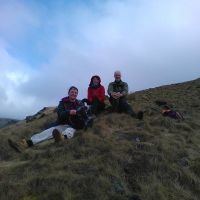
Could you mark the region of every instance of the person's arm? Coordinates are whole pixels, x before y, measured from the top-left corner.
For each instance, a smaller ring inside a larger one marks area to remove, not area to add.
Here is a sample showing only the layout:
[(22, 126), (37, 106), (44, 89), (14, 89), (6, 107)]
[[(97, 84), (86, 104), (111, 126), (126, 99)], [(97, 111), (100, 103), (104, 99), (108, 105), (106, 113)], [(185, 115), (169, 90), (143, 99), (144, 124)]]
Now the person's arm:
[(63, 101), (60, 101), (58, 107), (57, 106), (57, 111), (58, 117), (61, 122), (65, 122), (68, 118), (70, 114), (70, 110), (66, 109), (64, 105)]
[(88, 104), (90, 105), (92, 103), (93, 97), (93, 92), (91, 88), (89, 86), (88, 91)]
[(128, 85), (125, 81), (123, 84), (123, 91), (121, 92), (122, 96), (126, 97), (128, 94)]
[(110, 96), (111, 97), (115, 98), (113, 99), (117, 99), (122, 95), (120, 93), (114, 92), (113, 84), (115, 83), (110, 83), (108, 87), (108, 93)]
[(69, 115), (76, 115), (81, 113), (79, 112), (86, 112), (87, 108), (84, 103), (80, 100), (75, 100), (78, 102), (76, 102), (77, 104), (76, 108), (71, 110), (69, 110)]
[(113, 84), (111, 82), (108, 87), (107, 93), (108, 93), (110, 97), (113, 92)]
[(105, 98), (105, 89), (102, 85), (99, 89), (99, 91), (98, 98), (100, 102), (104, 102)]

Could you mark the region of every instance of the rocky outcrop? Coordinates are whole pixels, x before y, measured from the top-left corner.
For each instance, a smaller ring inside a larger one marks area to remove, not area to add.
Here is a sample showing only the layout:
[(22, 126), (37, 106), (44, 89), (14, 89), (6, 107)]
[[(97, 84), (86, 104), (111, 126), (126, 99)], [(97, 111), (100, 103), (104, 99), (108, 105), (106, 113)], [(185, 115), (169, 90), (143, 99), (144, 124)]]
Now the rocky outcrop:
[(54, 107), (45, 107), (39, 111), (35, 114), (30, 116), (26, 116), (25, 120), (26, 120), (27, 123), (37, 119), (43, 118), (45, 116), (51, 113), (56, 112), (56, 108)]

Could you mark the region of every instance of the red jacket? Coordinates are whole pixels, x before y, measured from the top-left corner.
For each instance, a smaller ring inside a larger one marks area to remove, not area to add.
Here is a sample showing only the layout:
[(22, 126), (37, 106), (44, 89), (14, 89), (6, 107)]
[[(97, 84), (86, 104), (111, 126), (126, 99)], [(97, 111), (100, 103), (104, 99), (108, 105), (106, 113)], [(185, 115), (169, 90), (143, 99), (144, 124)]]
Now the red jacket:
[[(97, 75), (93, 76), (92, 76), (88, 89), (88, 104), (92, 104), (92, 103), (94, 99), (95, 98), (96, 98), (102, 103), (104, 103), (105, 97), (105, 91), (104, 87), (100, 84), (101, 82), (101, 80), (99, 76)], [(93, 79), (96, 78), (99, 80), (99, 85), (95, 86), (93, 84)]]
[(95, 97), (102, 103), (104, 103), (105, 97), (105, 90), (103, 86), (101, 85), (97, 88), (88, 87), (88, 103), (91, 104)]

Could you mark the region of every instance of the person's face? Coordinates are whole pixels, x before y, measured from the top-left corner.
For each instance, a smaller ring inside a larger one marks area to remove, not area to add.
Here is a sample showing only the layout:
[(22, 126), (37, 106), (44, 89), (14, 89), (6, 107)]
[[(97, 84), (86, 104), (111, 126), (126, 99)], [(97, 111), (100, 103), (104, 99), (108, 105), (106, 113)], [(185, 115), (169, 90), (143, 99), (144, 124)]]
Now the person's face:
[(121, 74), (120, 73), (116, 73), (115, 72), (114, 77), (116, 81), (120, 81), (121, 79)]
[(99, 83), (99, 79), (95, 77), (93, 79), (93, 83), (94, 85), (98, 85)]
[(72, 101), (76, 100), (78, 93), (79, 92), (75, 89), (71, 89), (68, 94), (69, 95), (69, 99)]

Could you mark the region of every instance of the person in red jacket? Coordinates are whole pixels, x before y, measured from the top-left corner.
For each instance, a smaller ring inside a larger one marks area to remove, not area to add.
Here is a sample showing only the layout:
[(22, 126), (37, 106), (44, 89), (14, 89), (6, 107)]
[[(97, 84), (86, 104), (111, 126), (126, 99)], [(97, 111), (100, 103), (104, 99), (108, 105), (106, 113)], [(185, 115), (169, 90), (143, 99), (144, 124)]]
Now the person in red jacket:
[(97, 114), (104, 110), (105, 108), (105, 102), (104, 104), (105, 96), (105, 91), (104, 86), (101, 85), (101, 80), (99, 76), (97, 75), (93, 76), (92, 76), (88, 89), (87, 104), (90, 105), (90, 109), (89, 109), (92, 114)]

